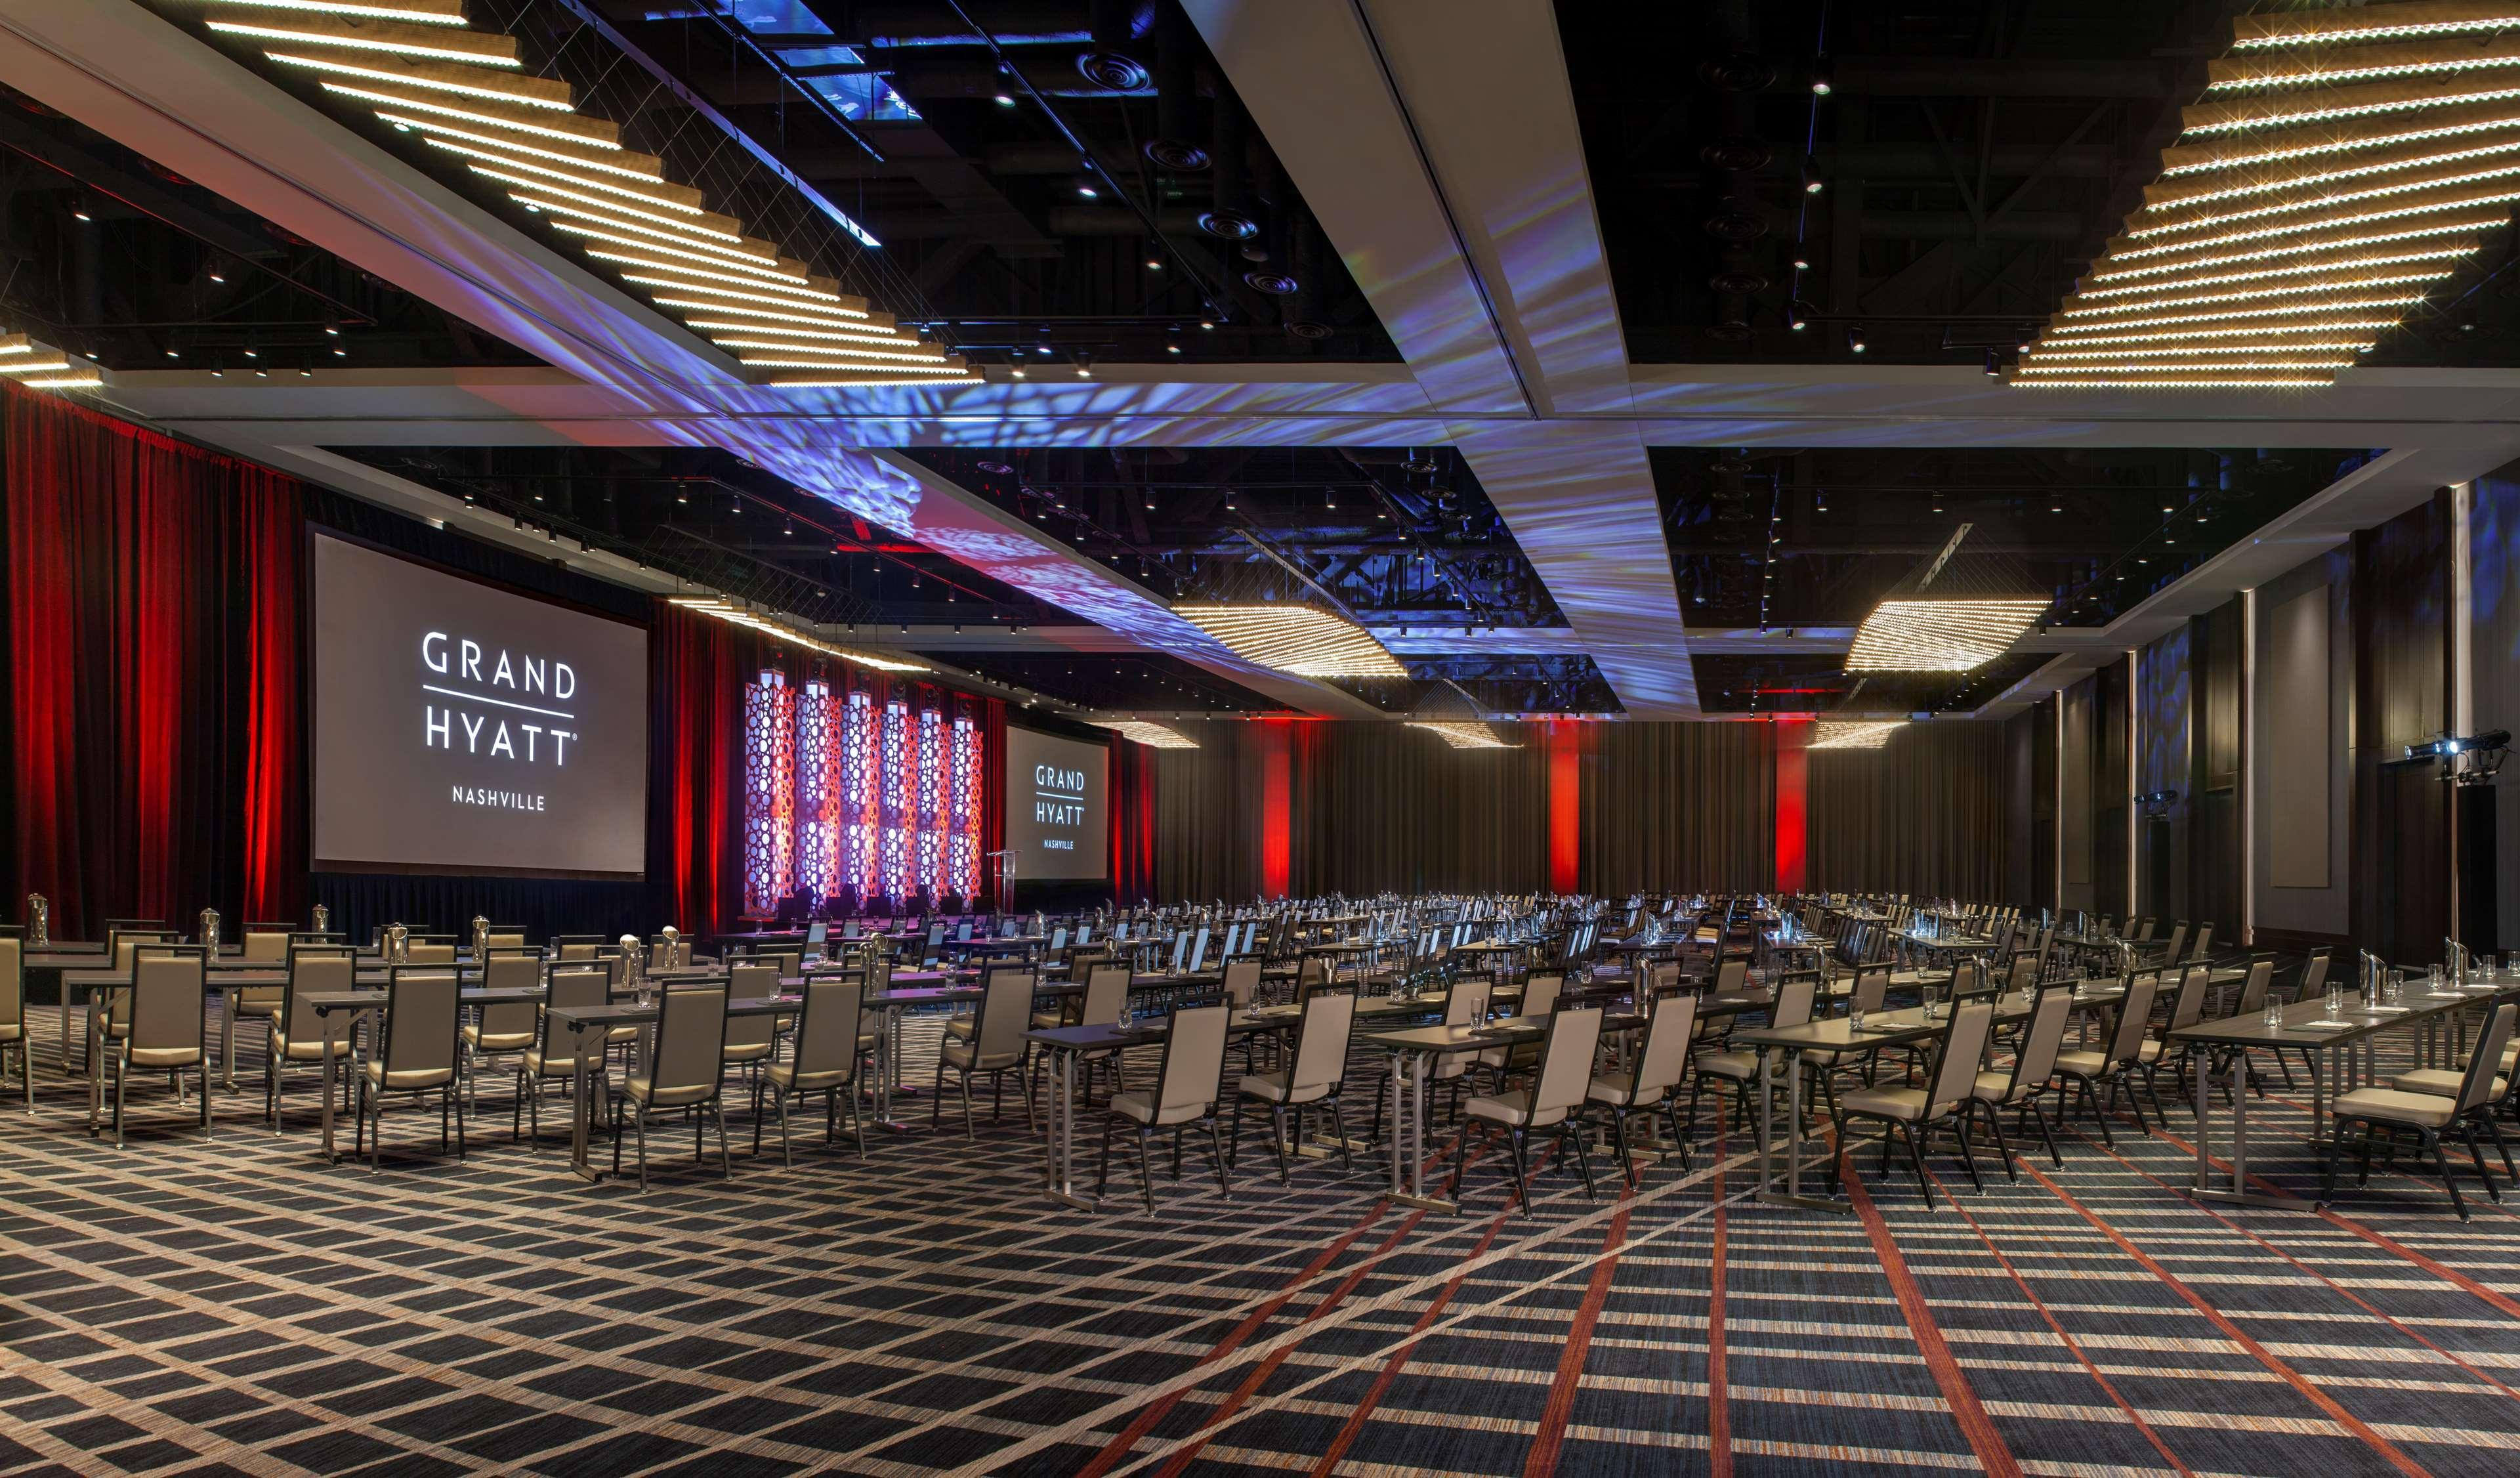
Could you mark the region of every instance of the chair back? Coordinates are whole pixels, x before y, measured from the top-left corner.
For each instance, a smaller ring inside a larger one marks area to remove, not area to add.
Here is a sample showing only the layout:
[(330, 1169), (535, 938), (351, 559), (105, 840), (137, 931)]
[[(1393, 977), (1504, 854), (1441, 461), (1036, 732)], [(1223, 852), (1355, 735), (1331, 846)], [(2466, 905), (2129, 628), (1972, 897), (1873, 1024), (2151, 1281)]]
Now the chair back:
[(2054, 1064), (2071, 1012), (2073, 993), (2071, 985), (2062, 985), (2041, 992), (2015, 1058), (2011, 1089), (2046, 1083), (2052, 1076)]
[[(731, 965), (729, 969), (728, 1001), (767, 1000), (780, 994), (781, 967), (778, 963), (744, 963)], [(778, 1017), (771, 1013), (747, 1013), (742, 1015), (729, 1015), (725, 1022), (723, 1042), (730, 1049), (767, 1046), (775, 1040)]]
[(1546, 1117), (1552, 1120), (1582, 1102), (1588, 1089), (1605, 1012), (1598, 1004), (1570, 1004), (1550, 1016), (1547, 1039), (1541, 1044), (1531, 1100), (1531, 1122), (1538, 1124)]
[(1452, 987), (1446, 1003), (1444, 1024), (1448, 1026), (1475, 1025), (1485, 1020), (1491, 1006), (1493, 983), (1486, 975), (1458, 979)]
[(1714, 993), (1721, 995), (1738, 993), (1745, 989), (1748, 962), (1744, 957), (1729, 957), (1720, 961), (1715, 980)]
[(1659, 999), (1653, 1006), (1642, 1047), (1637, 1053), (1630, 1104), (1649, 1102), (1682, 1080), (1688, 1063), (1688, 1046), (1695, 1029), (1697, 999), (1691, 995), (1679, 994)]
[(460, 984), (457, 970), (448, 964), (407, 964), (388, 967), (386, 1016), (380, 1044), (382, 1060), (389, 1085), (397, 1074), (444, 1072), (451, 1075), (456, 1065), (460, 1018)]
[(596, 959), (602, 943), (596, 940), (563, 940), (558, 944), (558, 960), (569, 962), (588, 961)]
[(23, 983), (22, 937), (0, 935), (0, 1027), (23, 1025)]
[(1558, 973), (1532, 973), (1527, 977), (1517, 1012), (1519, 1016), (1537, 1018), (1549, 1016), (1553, 1010), (1563, 988), (1564, 976)]
[(2202, 961), (2208, 958), (2215, 926), (2210, 920), (2200, 926), (2195, 936), (2194, 943), (2188, 957), (2190, 961)]
[(546, 1069), (555, 1071), (567, 1067), (573, 1058), (559, 1055), (568, 1051), (572, 1042), (582, 1042), (591, 1048), (594, 1054), (601, 1054), (607, 1035), (601, 1028), (574, 1035), (556, 1033), (549, 1012), (553, 1008), (575, 1009), (608, 1006), (612, 970), (605, 961), (557, 962), (551, 969), (540, 1026), (539, 1048)]
[[(1079, 1025), (1117, 1025), (1126, 1010), (1131, 972), (1127, 964), (1106, 963), (1096, 964), (1088, 975), (1080, 1007)], [(1231, 992), (1229, 968), (1229, 997)]]
[(1786, 981), (1778, 987), (1770, 1013), (1770, 1025), (1782, 1028), (1799, 1027), (1809, 1023), (1813, 1013), (1817, 983), (1809, 978)]
[(1259, 959), (1252, 957), (1239, 957), (1229, 960), (1224, 968), (1222, 991), (1224, 998), (1235, 1009), (1247, 1010), (1253, 1005), (1262, 980), (1263, 964)]
[(810, 977), (802, 986), (803, 1004), (800, 1010), (791, 1066), (799, 1081), (811, 1074), (841, 1073), (838, 1085), (853, 1081), (858, 1054), (864, 984), (835, 975)]
[(1869, 1014), (1881, 1011), (1892, 971), (1887, 963), (1858, 965), (1850, 997), (1850, 1010)]
[(670, 986), (660, 994), (654, 1056), (650, 1079), (653, 1094), (698, 1087), (716, 1087), (723, 1073), (729, 985), (713, 982)]
[(1952, 1000), (1956, 1001), (1992, 994), (1992, 987), (1984, 965), (1976, 960), (1960, 961), (1955, 965), (1950, 987)]
[[(542, 964), (539, 952), (526, 948), (493, 946), (483, 963), (482, 985), (485, 990), (533, 990), (540, 989)], [(483, 1005), (481, 1008), (480, 1033), (484, 1038), (533, 1031), (541, 1003), (526, 1000)]]
[(298, 946), (290, 953), (284, 991), (283, 1035), (290, 1042), (320, 1040), (323, 1029), (321, 1020), (303, 998), (312, 993), (348, 991), (356, 988), (356, 959), (351, 946)]
[(2170, 935), (2166, 951), (2161, 958), (2166, 963), (2177, 963), (2190, 927), (2188, 921), (2182, 919), (2176, 922)]
[(286, 928), (275, 931), (249, 929), (243, 935), (243, 959), (249, 962), (278, 964), (286, 960), (289, 932)]
[(407, 947), (407, 962), (414, 964), (451, 964), (455, 961), (457, 949), (453, 943), (413, 943)]
[(2010, 963), (2005, 988), (2007, 993), (2027, 992), (2036, 981), (2039, 969), (2039, 961), (2031, 953), (2014, 956)]
[(2129, 975), (2108, 1056), (2112, 1065), (2138, 1059), (2140, 1047), (2160, 985), (2159, 971)]
[(2500, 1070), (2501, 1059), (2513, 1033), (2515, 1016), (2520, 1016), (2520, 1002), (2504, 1002), (2496, 1006), (2475, 1043), (2472, 1055), (2455, 1100), (2456, 1108), (2462, 1113), (2481, 1107), (2492, 1100), (2494, 1079)]
[(203, 1039), (205, 963), (202, 954), (143, 947), (134, 959), (129, 1046), (132, 1051), (201, 1050)]
[(2262, 1011), (2269, 994), (2273, 964), (2272, 959), (2262, 958), (2252, 962), (2235, 1006), (2233, 1013), (2244, 1016)]
[(1173, 1012), (1155, 1093), (1155, 1104), (1159, 1118), (1164, 1111), (1192, 1107), (1212, 1107), (1217, 1097), (1227, 1042), (1231, 1008), (1220, 1004), (1177, 1009)]
[(1036, 978), (1030, 970), (1018, 967), (991, 969), (975, 1022), (972, 1041), (978, 1058), (1018, 1054), (1024, 1050), (1024, 1033), (1029, 1029), (1032, 999), (1036, 990)]
[(1335, 1088), (1343, 1080), (1356, 1006), (1354, 987), (1337, 987), (1319, 990), (1303, 1004), (1289, 1087), (1294, 1092), (1323, 1087)]
[(1928, 1098), (1927, 1114), (1932, 1115), (1971, 1095), (1991, 1030), (1994, 1005), (1977, 999), (1955, 1007), (1935, 1067)]
[(2205, 992), (2211, 977), (2211, 967), (2201, 964), (2191, 964), (2182, 974), (2170, 1014), (2167, 1019), (2162, 1040), (2167, 1045), (2169, 1032), (2194, 1025), (2201, 1016)]
[(2330, 962), (2329, 956), (2323, 952), (2312, 956), (2306, 963), (2295, 997), (2296, 1002), (2309, 999), (2320, 992), (2323, 988)]

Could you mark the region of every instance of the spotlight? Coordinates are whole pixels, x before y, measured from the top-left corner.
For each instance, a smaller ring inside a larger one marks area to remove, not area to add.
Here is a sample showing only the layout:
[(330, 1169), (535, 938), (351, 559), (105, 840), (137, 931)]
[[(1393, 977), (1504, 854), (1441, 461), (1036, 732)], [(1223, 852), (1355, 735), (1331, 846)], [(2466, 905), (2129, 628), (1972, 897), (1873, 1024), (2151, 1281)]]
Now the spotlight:
[(1092, 356), (1088, 353), (1080, 351), (1075, 356), (1075, 373), (1078, 379), (1092, 379)]
[(1202, 331), (1213, 331), (1217, 325), (1212, 318), (1203, 318), (1198, 325)]
[(1166, 348), (1168, 353), (1179, 355), (1182, 351), (1179, 326), (1175, 325), (1168, 330)]
[(1081, 199), (1099, 199), (1099, 190), (1091, 181), (1080, 180), (1075, 183), (1075, 192)]
[(347, 357), (348, 350), (345, 347), (338, 345), (331, 351), (335, 357)]
[(1818, 195), (1824, 190), (1824, 181), (1814, 164), (1806, 161), (1802, 171), (1803, 190), (1808, 195)]
[(1161, 271), (1164, 264), (1159, 255), (1150, 252), (1145, 260), (1145, 267), (1150, 271)]
[(1809, 320), (1808, 305), (1795, 299), (1789, 306), (1788, 320), (1790, 329), (1795, 332), (1802, 332), (1808, 328)]
[(1002, 108), (1012, 108), (1016, 106), (1016, 98), (1011, 93), (1002, 90), (993, 94), (993, 101)]
[(338, 319), (331, 315), (327, 315), (324, 324), (324, 332), (327, 336), (339, 337), (341, 331)]
[(1012, 362), (1010, 374), (1012, 379), (1019, 381), (1027, 378), (1026, 368), (1020, 360)]
[(164, 351), (164, 357), (171, 359), (180, 359), (180, 349), (170, 344)]
[(2001, 370), (1997, 352), (1990, 348), (1984, 351), (1983, 362), (1983, 372), (1988, 379), (2001, 379)]
[(1864, 328), (1859, 326), (1849, 328), (1846, 332), (1846, 341), (1849, 352), (1860, 355), (1868, 351)]
[(214, 283), (223, 284), (227, 281), (223, 263), (217, 258), (213, 257), (207, 263), (205, 273), (208, 280)]
[(1810, 271), (1811, 264), (1808, 257), (1798, 253), (1791, 263), (1795, 271)]
[(1815, 61), (1810, 76), (1810, 90), (1815, 97), (1829, 97), (1833, 91), (1833, 71), (1827, 59), (1822, 58)]
[(73, 218), (83, 224), (93, 221), (93, 209), (88, 196), (83, 192), (74, 197), (70, 212)]

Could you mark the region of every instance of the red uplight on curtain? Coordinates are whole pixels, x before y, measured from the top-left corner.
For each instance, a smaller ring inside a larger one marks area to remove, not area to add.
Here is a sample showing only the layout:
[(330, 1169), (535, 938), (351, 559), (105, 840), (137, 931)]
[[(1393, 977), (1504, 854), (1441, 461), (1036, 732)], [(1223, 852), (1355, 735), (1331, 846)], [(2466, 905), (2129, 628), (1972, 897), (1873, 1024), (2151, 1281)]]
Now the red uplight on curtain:
[(1776, 786), (1775, 835), (1776, 839), (1775, 889), (1781, 893), (1799, 893), (1805, 888), (1808, 822), (1808, 746), (1813, 725), (1805, 719), (1771, 724), (1774, 740)]
[(1553, 721), (1547, 726), (1549, 791), (1549, 843), (1550, 888), (1553, 893), (1570, 894), (1579, 890), (1581, 823), (1581, 731), (1576, 725)]

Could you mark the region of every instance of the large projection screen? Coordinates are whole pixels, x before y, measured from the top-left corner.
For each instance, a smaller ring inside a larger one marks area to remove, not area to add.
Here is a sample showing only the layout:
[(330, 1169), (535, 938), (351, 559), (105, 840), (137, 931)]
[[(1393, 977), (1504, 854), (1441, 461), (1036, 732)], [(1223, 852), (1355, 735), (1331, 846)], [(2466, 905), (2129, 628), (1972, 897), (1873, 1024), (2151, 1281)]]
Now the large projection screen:
[(320, 533), (311, 541), (314, 584), (312, 854), (319, 870), (630, 877), (645, 873), (648, 760), (648, 637), (643, 628), (515, 594)]
[(1106, 779), (1108, 746), (1065, 739), (1010, 725), (1006, 730), (1005, 785), (1005, 846), (1014, 853), (1014, 880), (1085, 880), (1105, 878), (1109, 873)]

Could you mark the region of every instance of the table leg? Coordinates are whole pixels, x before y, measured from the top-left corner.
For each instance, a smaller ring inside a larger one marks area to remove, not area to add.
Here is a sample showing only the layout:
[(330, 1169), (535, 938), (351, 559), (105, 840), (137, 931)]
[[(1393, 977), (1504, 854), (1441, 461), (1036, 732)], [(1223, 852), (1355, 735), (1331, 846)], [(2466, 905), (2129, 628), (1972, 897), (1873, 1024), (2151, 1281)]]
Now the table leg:
[(1052, 1198), (1063, 1204), (1088, 1212), (1099, 1210), (1099, 1201), (1076, 1191), (1073, 1180), (1073, 1137), (1076, 1106), (1076, 1070), (1082, 1054), (1074, 1050), (1060, 1049), (1054, 1052), (1057, 1061), (1058, 1102), (1053, 1111), (1053, 1150), (1056, 1165)]
[(1403, 1178), (1402, 1154), (1405, 1138), (1402, 1116), (1404, 1101), (1403, 1080), (1404, 1068), (1402, 1053), (1392, 1052), (1390, 1055), (1389, 1108), (1390, 1136), (1389, 1140), (1390, 1198), (1397, 1202), (1407, 1193)]
[(910, 1126), (895, 1117), (894, 1096), (899, 1088), (899, 1034), (901, 1010), (897, 1006), (887, 1005), (882, 1008), (878, 1036), (877, 1119), (878, 1126), (896, 1132), (906, 1131)]
[(1407, 1053), (1405, 1080), (1407, 1089), (1405, 1104), (1395, 1118), (1395, 1134), (1406, 1133), (1407, 1192), (1397, 1198), (1404, 1204), (1450, 1213), (1461, 1209), (1455, 1200), (1427, 1194), (1424, 1184), (1427, 1133), (1426, 1125), (1428, 1057), (1423, 1053)]
[(222, 1083), (224, 1091), (232, 1095), (236, 1092), (235, 1073), (234, 1028), (238, 1002), (241, 998), (241, 989), (221, 986), (219, 992), (222, 1002), (221, 1034)]
[(321, 1027), (322, 1043), (322, 1149), (329, 1163), (338, 1163), (335, 1131), (335, 1093), (336, 1089), (335, 1041), (331, 1020), (324, 1018)]
[[(571, 1121), (571, 1172), (589, 1183), (599, 1183), (604, 1173), (592, 1161), (590, 1151), (591, 1130), (591, 1083), (583, 1029), (572, 1022)], [(599, 1038), (598, 1051), (602, 1050), (603, 1038)]]
[(1756, 1124), (1760, 1169), (1757, 1184), (1758, 1199), (1766, 1203), (1852, 1215), (1852, 1202), (1801, 1194), (1800, 1172), (1803, 1150), (1800, 1050), (1784, 1049), (1787, 1061), (1787, 1112), (1785, 1189), (1777, 1189), (1772, 1179), (1771, 1145), (1773, 1139), (1774, 1097), (1767, 1049), (1761, 1049), (1757, 1067), (1760, 1084), (1759, 1117)]
[(60, 981), (59, 991), (60, 1007), (60, 1059), (63, 1076), (68, 1077), (72, 1075), (68, 1051), (70, 1037), (71, 986), (65, 971), (56, 976)]

